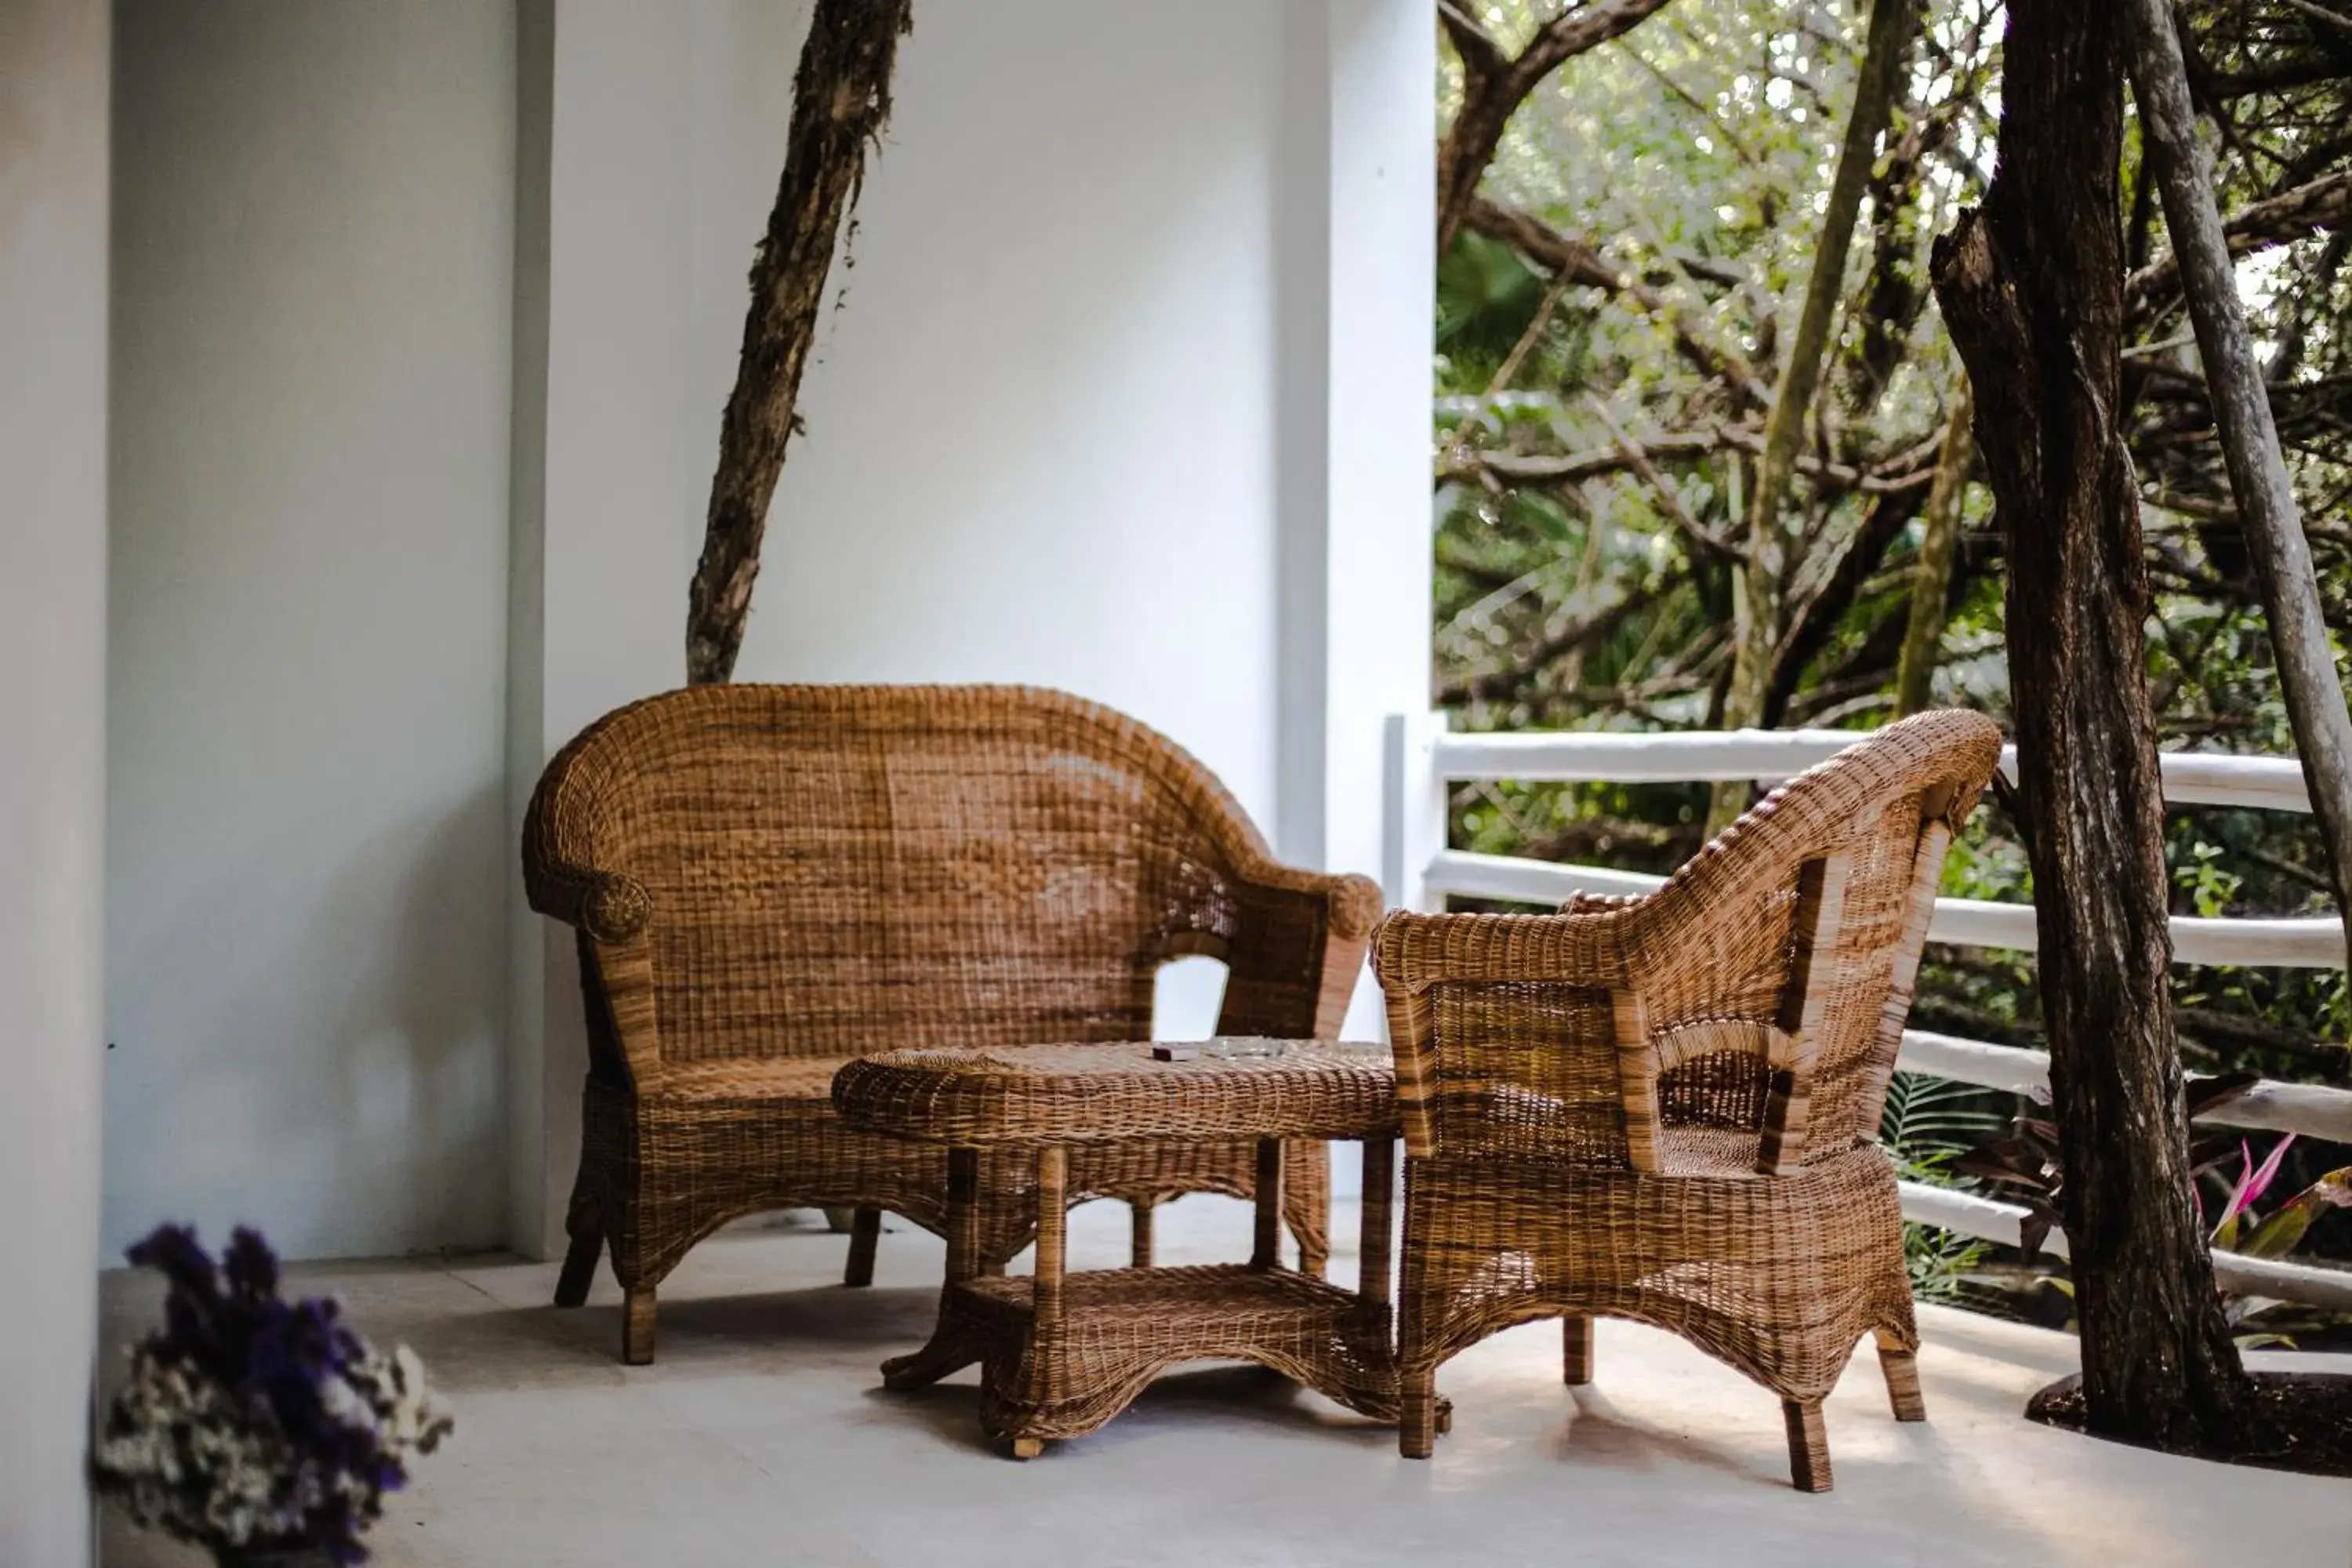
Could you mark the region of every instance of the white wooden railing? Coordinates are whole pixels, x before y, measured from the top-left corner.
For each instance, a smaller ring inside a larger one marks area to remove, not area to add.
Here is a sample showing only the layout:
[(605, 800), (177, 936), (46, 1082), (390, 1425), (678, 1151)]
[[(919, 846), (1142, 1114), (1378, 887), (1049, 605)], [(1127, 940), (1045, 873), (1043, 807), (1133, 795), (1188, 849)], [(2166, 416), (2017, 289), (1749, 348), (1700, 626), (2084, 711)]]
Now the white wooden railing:
[[(1640, 733), (1538, 732), (1451, 734), (1439, 713), (1393, 718), (1389, 735), (1385, 876), (1387, 901), (1403, 909), (1438, 910), (1451, 895), (1557, 905), (1573, 892), (1639, 893), (1658, 886), (1660, 878), (1594, 866), (1567, 865), (1454, 850), (1447, 846), (1448, 786), (1465, 781), (1663, 783), (1784, 780), (1853, 742), (1854, 732), (1824, 731)], [(2347, 963), (2343, 929), (2337, 920), (2176, 919), (2171, 921), (2176, 963), (2254, 966), (2341, 967)], [(2292, 758), (2165, 753), (2160, 762), (2168, 802), (2308, 812), (2309, 802), (2300, 765)], [(1905, 1069), (2048, 1100), (2049, 1060), (2043, 1052), (1910, 1029), (1898, 1061)], [(2266, 1081), (2202, 1120), (2215, 1125), (2297, 1133), (2352, 1144), (2352, 1090)], [(2352, 1311), (2352, 1270), (2216, 1253), (2215, 1271), (2226, 1289)], [(1977, 1194), (1906, 1182), (1902, 1190), (1905, 1215), (1914, 1220), (2014, 1247), (2028, 1210)], [(1938, 900), (1930, 936), (1940, 942), (2032, 951), (2036, 945), (2033, 909), (2030, 906), (1945, 898)], [(2053, 1232), (2044, 1248), (2064, 1257), (2065, 1238)], [(2013, 773), (2014, 752), (2004, 751), (2002, 767)]]

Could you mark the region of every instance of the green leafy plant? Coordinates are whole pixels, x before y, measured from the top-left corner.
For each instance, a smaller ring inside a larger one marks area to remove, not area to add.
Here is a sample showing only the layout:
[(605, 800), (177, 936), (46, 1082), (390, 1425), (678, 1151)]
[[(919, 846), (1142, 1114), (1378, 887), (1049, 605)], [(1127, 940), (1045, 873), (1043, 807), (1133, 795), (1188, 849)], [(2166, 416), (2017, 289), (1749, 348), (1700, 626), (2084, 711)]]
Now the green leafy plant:
[[(2303, 1246), (2315, 1222), (2331, 1207), (2352, 1207), (2352, 1165), (2328, 1172), (2265, 1212), (2262, 1205), (2276, 1182), (2295, 1134), (2282, 1136), (2258, 1162), (2251, 1140), (2223, 1134), (2191, 1140), (2191, 1178), (2219, 1184), (2221, 1209), (2208, 1234), (2211, 1247), (2253, 1259), (2283, 1259)], [(1972, 1147), (1948, 1163), (1949, 1171), (1980, 1179), (2029, 1211), (2021, 1224), (2021, 1250), (2031, 1262), (2059, 1222), (2058, 1206), (2063, 1192), (2064, 1168), (2054, 1125), (2039, 1118), (2020, 1116), (2011, 1132)], [(2268, 1298), (2225, 1291), (2225, 1310), (2243, 1346), (2293, 1342), (2288, 1331), (2300, 1325), (2278, 1320), (2283, 1302)], [(2256, 1074), (2244, 1072), (2189, 1079), (2186, 1099), (2192, 1121), (2243, 1095), (2258, 1079)], [(2200, 1216), (2206, 1213), (2204, 1192), (2192, 1184)], [(2223, 1175), (2234, 1152), (2239, 1162), (2235, 1177)], [(2050, 1283), (2071, 1297), (2070, 1283), (2054, 1279)]]
[[(1970, 1185), (1953, 1167), (1977, 1143), (2001, 1128), (2002, 1118), (1984, 1107), (1985, 1091), (1926, 1074), (1897, 1071), (1890, 1082), (1881, 1123), (1880, 1141), (1903, 1178), (1936, 1186)], [(1919, 1224), (1906, 1223), (1905, 1229), (1906, 1265), (1916, 1298), (1953, 1304), (1972, 1299), (1967, 1282), (1989, 1254), (1989, 1245), (1976, 1238)]]
[[(2281, 1138), (2258, 1165), (2249, 1141), (2240, 1141), (2241, 1171), (2228, 1192), (2221, 1215), (2210, 1235), (2212, 1247), (2258, 1259), (2284, 1259), (2302, 1245), (2315, 1220), (2330, 1207), (2352, 1207), (2352, 1165), (2330, 1171), (2265, 1213), (2257, 1208), (2275, 1183), (2284, 1156), (2296, 1139), (2291, 1132)], [(2278, 1320), (2278, 1310), (2288, 1305), (2274, 1299), (2231, 1293), (2225, 1296), (2225, 1310), (2233, 1327), (2251, 1329), (2238, 1336), (2242, 1346), (2294, 1343), (2290, 1331), (2301, 1325)], [(2267, 1320), (2263, 1326), (2250, 1324), (2257, 1316)]]
[[(2064, 1168), (2055, 1124), (2043, 1118), (2021, 1114), (2009, 1134), (1977, 1144), (1957, 1157), (1950, 1165), (1956, 1173), (1978, 1178), (2029, 1211), (2021, 1224), (2021, 1251), (2029, 1262), (2038, 1256), (2050, 1232), (2059, 1226), (2059, 1205), (2064, 1188)], [(2247, 1091), (2259, 1079), (2254, 1073), (2234, 1073), (2189, 1080), (2186, 1096), (2188, 1115), (2194, 1121)], [(2191, 1142), (2191, 1177), (2224, 1163), (2233, 1147), (2233, 1140), (2222, 1135)]]

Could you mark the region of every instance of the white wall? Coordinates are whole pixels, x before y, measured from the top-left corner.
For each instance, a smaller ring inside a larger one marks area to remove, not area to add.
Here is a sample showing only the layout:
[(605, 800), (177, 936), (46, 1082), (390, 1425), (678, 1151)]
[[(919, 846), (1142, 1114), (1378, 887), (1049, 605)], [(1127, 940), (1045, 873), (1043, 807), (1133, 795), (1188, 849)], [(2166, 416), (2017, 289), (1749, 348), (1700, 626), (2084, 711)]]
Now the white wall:
[[(845, 304), (829, 316), (803, 400), (809, 430), (790, 456), (770, 521), (762, 575), (740, 674), (768, 679), (1009, 679), (1063, 686), (1142, 717), (1197, 752), (1269, 828), (1276, 797), (1277, 237), (1284, 205), (1284, 98), (1290, 68), (1282, 7), (1251, 0), (1092, 7), (1079, 20), (1061, 0), (996, 0), (986, 5), (921, 7), (900, 62), (894, 123), (861, 200)], [(697, 232), (713, 321), (698, 347), (703, 449), (711, 446), (741, 323), (741, 271), (782, 162), (782, 94), (736, 95), (743, 143), (765, 152)], [(794, 39), (782, 32), (757, 52), (789, 61)]]
[(254, 1223), (295, 1255), (382, 1253), (495, 1241), (501, 1229), (503, 899), (512, 870), (502, 802), (516, 58), (511, 10), (477, 1), (126, 0), (118, 7), (110, 643), (107, 1240), (110, 1251), (164, 1216), (196, 1220), (216, 1238), (233, 1220)]
[[(868, 173), (841, 306), (827, 312), (772, 514), (739, 679), (788, 680), (1026, 680), (1077, 690), (1156, 724), (1214, 768), (1289, 856), (1377, 873), (1381, 714), (1426, 704), (1426, 476), (1433, 30), (1421, 0), (1210, 0), (1071, 9), (1060, 0), (920, 6), (899, 60), (893, 125)], [(805, 4), (719, 0), (677, 11), (614, 0), (556, 0), (549, 57), (545, 419), (526, 461), (543, 460), (543, 512), (518, 534), (546, 561), (538, 625), (514, 647), (515, 755), (547, 754), (596, 714), (681, 677), (684, 584), (698, 546), (721, 407), (732, 381), (751, 255), (774, 194)], [(510, 1236), (528, 1249), (554, 1246), (577, 1146), (578, 1001), (568, 946), (518, 911), (509, 1079)]]
[[(362, 0), (121, 0), (114, 416), (115, 538), (110, 1243), (166, 1214), (255, 1220), (297, 1254), (394, 1251), (508, 1237), (530, 1251), (551, 1244), (577, 1153), (580, 1008), (568, 942), (520, 902), (512, 829), (543, 759), (602, 711), (681, 679), (684, 603), (745, 302), (745, 277), (778, 174), (807, 0), (534, 0), (369, 5)], [(1069, 688), (1139, 715), (1202, 756), (1294, 858), (1378, 870), (1379, 715), (1426, 702), (1426, 402), (1433, 33), (1423, 0), (1208, 0), (1072, 9), (1062, 0), (919, 5), (845, 280), (810, 369), (740, 674), (749, 679), (1027, 680)]]
[(106, 462), (108, 64), (106, 11), (70, 0), (0, 0), (0, 994), (8, 999), (0, 1048), (7, 1077), (0, 1100), (0, 1254), (6, 1279), (5, 1390), (0, 1392), (0, 1563), (69, 1568), (90, 1561), (89, 1512), (81, 1478), (94, 1347), (101, 1056), (101, 871)]

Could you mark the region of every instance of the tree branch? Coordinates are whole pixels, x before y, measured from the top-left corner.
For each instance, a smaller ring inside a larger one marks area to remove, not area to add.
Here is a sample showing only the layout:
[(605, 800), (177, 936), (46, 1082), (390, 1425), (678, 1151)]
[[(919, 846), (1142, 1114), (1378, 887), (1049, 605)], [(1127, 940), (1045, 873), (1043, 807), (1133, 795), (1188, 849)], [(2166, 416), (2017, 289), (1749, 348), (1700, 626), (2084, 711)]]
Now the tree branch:
[(1496, 701), (1513, 699), (1547, 667), (1570, 653), (1590, 648), (1606, 640), (1635, 614), (1650, 607), (1663, 592), (1656, 584), (1647, 584), (1622, 592), (1603, 606), (1547, 635), (1503, 668), (1466, 676), (1437, 687), (1434, 706), (1457, 707), (1475, 700)]
[[(2326, 174), (2242, 208), (2222, 226), (2229, 253), (2232, 258), (2352, 222), (2352, 168)], [(2133, 274), (2126, 283), (2126, 309), (2142, 313), (2178, 291), (2180, 284), (2179, 258), (2175, 251)]]
[(1440, 17), (1465, 66), (1463, 102), (1440, 142), (1437, 159), (1437, 253), (1448, 251), (1512, 115), (1549, 74), (1570, 59), (1628, 32), (1666, 4), (1668, 0), (1589, 0), (1546, 22), (1517, 58), (1507, 59), (1488, 35), (1453, 4), (1440, 5)]
[(1670, 521), (1697, 549), (1698, 555), (1737, 563), (1743, 557), (1738, 547), (1709, 531), (1688, 510), (1678, 492), (1654, 467), (1641, 444), (1618, 424), (1599, 396), (1588, 393), (1587, 403), (1609, 432), (1633, 469), (1664, 503)]
[[(1440, 468), (1438, 478), (1517, 483), (1566, 483), (1625, 471), (1634, 466), (1623, 447), (1612, 447), (1559, 455), (1479, 451), (1465, 448), (1452, 452)], [(1900, 453), (1885, 465), (1860, 468), (1805, 453), (1797, 458), (1797, 470), (1826, 488), (1876, 495), (1913, 491), (1927, 488), (1935, 476), (1932, 462), (1922, 463), (1916, 449)], [(1652, 458), (1697, 458), (1730, 448), (1754, 454), (1762, 448), (1762, 434), (1748, 426), (1718, 426), (1706, 429), (1669, 432), (1643, 439), (1640, 449)]]
[(1855, 602), (1861, 589), (1920, 510), (1925, 499), (1916, 486), (1906, 491), (1880, 496), (1869, 510), (1846, 551), (1820, 590), (1790, 617), (1790, 626), (1773, 654), (1759, 721), (1768, 729), (1780, 725), (1804, 671), (1827, 645), (1832, 633)]
[(866, 156), (887, 121), (898, 39), (911, 29), (911, 0), (818, 0), (796, 72), (784, 169), (767, 227), (755, 257), (737, 377), (724, 413), (701, 556), (690, 585), (686, 642), (688, 679), (694, 685), (730, 679), (747, 623), (767, 516), (790, 438), (801, 427), (795, 401), (815, 331), (840, 226), (862, 184)]
[(1685, 358), (1705, 374), (1725, 379), (1748, 404), (1760, 408), (1770, 404), (1769, 389), (1745, 358), (1719, 342), (1697, 321), (1682, 313), (1663, 293), (1612, 263), (1588, 242), (1559, 232), (1528, 212), (1482, 197), (1472, 197), (1462, 213), (1463, 226), (1516, 247), (1526, 258), (1549, 271), (1569, 276), (1571, 281), (1618, 295), (1669, 329)]

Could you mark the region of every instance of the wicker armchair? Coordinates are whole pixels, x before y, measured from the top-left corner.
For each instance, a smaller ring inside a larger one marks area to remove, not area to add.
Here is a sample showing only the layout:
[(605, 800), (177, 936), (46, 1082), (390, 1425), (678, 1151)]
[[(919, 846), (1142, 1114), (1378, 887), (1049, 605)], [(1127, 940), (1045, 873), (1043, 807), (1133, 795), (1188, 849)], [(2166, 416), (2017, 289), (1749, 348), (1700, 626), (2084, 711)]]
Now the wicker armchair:
[(1979, 715), (1944, 710), (1893, 724), (1776, 791), (1649, 896), (1627, 900), (1576, 900), (1559, 916), (1391, 914), (1374, 934), (1374, 963), (1388, 998), (1407, 1147), (1405, 1238), (1399, 1312), (1403, 1453), (1425, 1458), (1436, 1435), (1435, 1370), (1449, 1357), (1516, 1321), (1563, 1317), (1567, 1383), (1590, 1381), (1593, 1315), (1626, 1317), (1674, 1331), (1782, 1396), (1796, 1486), (1826, 1491), (1832, 1478), (1820, 1407), (1864, 1332), (1873, 1332), (1897, 1419), (1923, 1420), (1895, 1172), (1874, 1142), (1948, 840), (1990, 778), (2001, 745), (1997, 727)]
[[(593, 725), (550, 763), (530, 806), (521, 853), (531, 907), (577, 927), (591, 1048), (583, 1151), (557, 1305), (579, 1305), (606, 1242), (625, 1296), (623, 1360), (652, 1359), (656, 1286), (695, 1242), (732, 1217), (793, 1205), (854, 1208), (847, 1283), (867, 1284), (883, 1209), (940, 1231), (946, 1222), (946, 1153), (849, 1130), (828, 1100), (834, 1070), (853, 1057), (901, 1047), (1118, 1040), (1149, 1036), (1157, 966), (1170, 956), (1210, 953), (1228, 963), (1222, 1032), (1299, 1037), (1337, 1032), (1380, 904), (1371, 882), (1282, 867), (1217, 780), (1164, 738), (1109, 710), (1059, 694), (1019, 688), (727, 686), (677, 691), (627, 706)], [(1149, 1261), (1150, 1205), (1187, 1191), (1253, 1195), (1255, 1151), (1243, 1144), (1135, 1144), (1083, 1152), (1069, 1162), (1067, 1201), (1109, 1195), (1135, 1205), (1138, 1261)], [(1034, 1232), (1029, 1162), (1003, 1159), (982, 1168), (985, 1264), (998, 1268)], [(1328, 1157), (1319, 1143), (1295, 1152), (1285, 1212), (1306, 1268), (1319, 1269), (1328, 1249)]]

